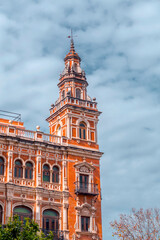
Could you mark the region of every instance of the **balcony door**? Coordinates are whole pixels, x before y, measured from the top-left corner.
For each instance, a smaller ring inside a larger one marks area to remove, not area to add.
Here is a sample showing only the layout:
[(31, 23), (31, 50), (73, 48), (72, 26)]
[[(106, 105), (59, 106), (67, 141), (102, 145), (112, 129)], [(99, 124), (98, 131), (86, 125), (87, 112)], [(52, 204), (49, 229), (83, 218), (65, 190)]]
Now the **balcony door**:
[(80, 189), (84, 192), (88, 192), (89, 180), (89, 176), (87, 175), (80, 174)]
[(45, 232), (49, 231), (53, 231), (58, 232), (59, 228), (59, 213), (55, 211), (50, 209), (51, 210), (45, 210), (43, 213), (43, 228), (44, 232), (47, 231)]

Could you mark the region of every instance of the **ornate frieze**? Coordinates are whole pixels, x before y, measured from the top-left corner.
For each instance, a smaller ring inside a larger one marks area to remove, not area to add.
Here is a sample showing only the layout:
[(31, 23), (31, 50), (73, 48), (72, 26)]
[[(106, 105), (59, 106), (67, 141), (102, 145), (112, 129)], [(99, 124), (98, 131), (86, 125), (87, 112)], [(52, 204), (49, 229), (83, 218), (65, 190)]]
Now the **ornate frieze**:
[(35, 181), (30, 179), (24, 179), (16, 178), (18, 179), (14, 178), (13, 181), (14, 184), (25, 186), (32, 187), (34, 187), (35, 183)]
[(79, 168), (79, 172), (86, 173), (90, 173), (90, 169), (88, 167), (84, 166), (83, 166)]
[(43, 189), (44, 188), (46, 188), (50, 190), (59, 190), (57, 191), (61, 190), (61, 184), (57, 184), (44, 182), (42, 184)]

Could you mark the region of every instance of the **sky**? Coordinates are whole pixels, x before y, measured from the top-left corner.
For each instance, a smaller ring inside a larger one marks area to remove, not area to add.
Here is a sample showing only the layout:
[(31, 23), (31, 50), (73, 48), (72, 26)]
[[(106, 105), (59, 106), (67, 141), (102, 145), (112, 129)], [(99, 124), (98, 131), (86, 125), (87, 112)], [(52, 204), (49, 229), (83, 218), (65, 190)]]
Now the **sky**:
[(63, 71), (64, 65), (63, 59), (69, 50), (69, 41), (68, 36), (72, 27), (75, 36), (75, 47), (82, 60), (82, 67), (86, 73), (88, 84), (88, 94), (92, 97), (96, 97), (99, 110), (103, 112), (100, 117), (98, 129), (98, 138), (100, 149), (104, 154), (101, 160), (101, 174), (103, 229), (103, 240), (109, 240), (113, 239), (109, 222), (119, 218), (119, 213), (129, 213), (133, 207), (137, 209), (142, 208), (160, 207), (160, 73), (160, 0), (150, 0), (60, 0), (0, 0), (0, 109), (21, 113), (27, 129), (36, 130), (36, 126), (40, 125), (42, 131), (49, 132), (48, 124), (45, 120), (49, 115), (50, 105), (58, 99), (58, 86), (59, 74)]

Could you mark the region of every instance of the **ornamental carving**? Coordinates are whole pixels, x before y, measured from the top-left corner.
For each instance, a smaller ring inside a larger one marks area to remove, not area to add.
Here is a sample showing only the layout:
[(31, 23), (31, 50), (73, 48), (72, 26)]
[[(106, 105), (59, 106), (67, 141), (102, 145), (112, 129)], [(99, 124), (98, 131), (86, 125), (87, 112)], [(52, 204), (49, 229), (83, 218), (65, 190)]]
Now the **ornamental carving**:
[(89, 173), (90, 172), (89, 168), (85, 167), (87, 166), (83, 166), (82, 167), (81, 166), (79, 170), (80, 172)]
[(15, 152), (20, 152), (24, 154), (26, 154), (35, 155), (35, 151), (28, 148), (15, 147), (15, 145), (13, 149)]
[(3, 144), (0, 144), (0, 149), (7, 149), (7, 146)]
[(61, 185), (59, 184), (46, 183), (42, 183), (42, 187), (52, 190), (58, 190), (59, 192), (60, 188)]
[(0, 176), (0, 182), (5, 182), (5, 177), (4, 176)]
[(88, 208), (86, 208), (86, 207), (81, 210), (81, 215), (88, 216), (90, 216), (90, 212)]

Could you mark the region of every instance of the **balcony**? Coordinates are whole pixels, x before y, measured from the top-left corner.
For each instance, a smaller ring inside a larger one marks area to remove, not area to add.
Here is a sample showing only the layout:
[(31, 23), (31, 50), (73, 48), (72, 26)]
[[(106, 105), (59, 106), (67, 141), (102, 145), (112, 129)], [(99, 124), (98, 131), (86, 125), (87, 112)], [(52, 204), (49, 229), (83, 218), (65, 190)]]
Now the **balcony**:
[(97, 111), (98, 111), (97, 108), (97, 103), (94, 101), (90, 101), (76, 98), (69, 96), (65, 97), (62, 101), (58, 102), (56, 102), (56, 104), (52, 106), (51, 110), (50, 108), (50, 115), (54, 114), (57, 111), (65, 105), (70, 104), (68, 105), (74, 106), (81, 107), (92, 110)]
[(61, 137), (56, 135), (47, 134), (39, 131), (32, 131), (24, 129), (11, 125), (13, 124), (2, 125), (4, 124), (0, 125), (0, 135), (15, 137), (17, 137), (21, 139), (33, 141), (39, 141), (45, 143), (61, 145), (66, 143), (66, 139), (65, 137)]
[(53, 239), (54, 240), (65, 240), (64, 236), (64, 232), (60, 230), (54, 231), (53, 230), (41, 229), (42, 231), (45, 235), (46, 236), (51, 232), (52, 232), (54, 236)]
[(76, 183), (75, 181), (75, 194), (91, 195), (95, 196), (98, 195), (98, 188), (97, 184), (89, 183), (85, 183), (77, 181)]

